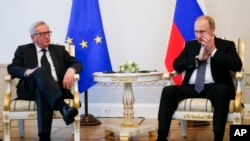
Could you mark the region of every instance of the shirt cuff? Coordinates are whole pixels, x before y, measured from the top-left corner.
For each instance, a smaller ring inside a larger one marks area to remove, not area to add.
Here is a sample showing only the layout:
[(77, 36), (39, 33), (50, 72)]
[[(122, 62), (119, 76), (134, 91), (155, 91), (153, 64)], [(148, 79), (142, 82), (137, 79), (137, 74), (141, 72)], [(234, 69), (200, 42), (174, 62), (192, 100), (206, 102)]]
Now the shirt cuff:
[(215, 48), (211, 54), (212, 58), (213, 57), (217, 50), (217, 48)]

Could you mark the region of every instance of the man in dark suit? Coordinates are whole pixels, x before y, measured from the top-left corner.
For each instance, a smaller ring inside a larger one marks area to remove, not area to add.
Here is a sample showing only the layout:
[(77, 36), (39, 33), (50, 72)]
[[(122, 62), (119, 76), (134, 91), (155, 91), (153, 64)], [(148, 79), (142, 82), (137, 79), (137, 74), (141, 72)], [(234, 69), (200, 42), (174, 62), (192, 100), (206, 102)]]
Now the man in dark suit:
[(78, 109), (69, 107), (69, 105), (64, 102), (64, 98), (71, 98), (73, 97), (69, 89), (73, 85), (74, 77), (74, 73), (79, 73), (82, 69), (81, 63), (77, 61), (75, 57), (70, 56), (63, 46), (50, 44), (51, 30), (50, 32), (49, 27), (44, 21), (38, 21), (31, 26), (30, 33), (33, 43), (28, 44), (24, 45), (18, 47), (14, 55), (12, 62), (8, 67), (8, 73), (13, 77), (21, 78), (17, 86), (17, 99), (36, 100), (38, 119), (38, 134), (41, 141), (51, 141), (50, 137), (53, 113), (54, 110), (59, 110), (62, 115), (67, 126), (73, 122), (74, 122), (74, 118), (78, 113)]
[[(210, 99), (214, 109), (213, 123), (214, 141), (223, 141), (224, 132), (228, 114), (229, 106), (230, 99), (234, 99), (235, 95), (235, 89), (231, 75), (230, 71), (240, 71), (242, 67), (242, 63), (236, 51), (235, 44), (231, 41), (224, 40), (214, 37), (215, 27), (215, 22), (211, 17), (207, 16), (202, 16), (197, 18), (195, 22), (195, 32), (196, 40), (189, 41), (185, 43), (185, 47), (178, 57), (175, 59), (173, 64), (174, 68), (177, 72), (186, 72), (181, 86), (174, 85), (165, 87), (162, 92), (159, 109), (158, 120), (158, 136), (157, 141), (166, 141), (168, 135), (171, 122), (172, 116), (178, 106), (178, 102), (184, 99), (189, 98), (206, 98)], [(205, 77), (203, 83), (204, 85), (201, 90), (196, 89), (196, 77), (203, 63), (205, 66)]]

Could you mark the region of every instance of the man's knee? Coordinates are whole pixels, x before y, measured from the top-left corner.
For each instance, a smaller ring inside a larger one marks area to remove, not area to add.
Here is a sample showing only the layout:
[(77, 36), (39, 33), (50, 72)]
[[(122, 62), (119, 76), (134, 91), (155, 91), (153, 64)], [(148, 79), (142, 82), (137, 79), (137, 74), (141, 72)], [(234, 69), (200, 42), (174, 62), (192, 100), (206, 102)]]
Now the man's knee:
[(40, 76), (47, 75), (47, 73), (45, 69), (41, 67), (38, 67), (34, 72), (34, 73), (36, 76)]
[(162, 99), (168, 100), (173, 99), (174, 96), (175, 98), (174, 94), (175, 96), (174, 89), (175, 89), (174, 86), (167, 86), (163, 88), (161, 98)]
[(32, 75), (35, 76), (33, 77), (37, 79), (35, 80), (42, 80), (40, 79), (47, 81), (53, 81), (54, 79), (51, 74), (48, 73), (44, 68), (40, 67), (38, 68), (34, 71)]
[(174, 91), (174, 86), (167, 86), (163, 88), (162, 93), (170, 93)]

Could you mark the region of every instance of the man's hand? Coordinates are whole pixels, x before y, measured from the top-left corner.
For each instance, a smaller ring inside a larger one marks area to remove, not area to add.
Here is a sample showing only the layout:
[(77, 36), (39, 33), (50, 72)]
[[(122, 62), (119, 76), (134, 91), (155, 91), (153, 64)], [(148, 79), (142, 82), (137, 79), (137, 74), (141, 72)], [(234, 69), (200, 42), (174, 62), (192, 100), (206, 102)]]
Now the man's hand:
[(215, 49), (214, 36), (211, 36), (207, 34), (204, 34), (203, 38), (202, 36), (202, 40), (201, 44), (205, 46), (206, 50), (211, 54)]
[(199, 53), (198, 57), (199, 61), (204, 61), (208, 59), (210, 55), (211, 54), (207, 51), (205, 46), (202, 46)]
[(32, 68), (34, 69), (27, 69), (24, 74), (25, 77), (29, 77), (37, 68)]
[(68, 68), (64, 76), (63, 83), (63, 87), (67, 89), (71, 89), (69, 88), (73, 85), (74, 79), (75, 69), (71, 68)]

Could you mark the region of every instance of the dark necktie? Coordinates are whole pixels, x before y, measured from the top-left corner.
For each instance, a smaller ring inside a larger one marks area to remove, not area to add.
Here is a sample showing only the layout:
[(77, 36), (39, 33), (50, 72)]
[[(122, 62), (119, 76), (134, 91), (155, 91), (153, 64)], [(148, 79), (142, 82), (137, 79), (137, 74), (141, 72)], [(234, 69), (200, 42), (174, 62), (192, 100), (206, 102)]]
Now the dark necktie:
[(41, 66), (47, 71), (51, 74), (51, 67), (49, 62), (48, 61), (48, 60), (46, 56), (46, 51), (48, 50), (45, 49), (40, 50), (44, 53), (43, 54), (41, 58)]
[(204, 86), (205, 78), (205, 73), (207, 62), (208, 61), (202, 61), (199, 65), (198, 70), (197, 68), (197, 73), (195, 83), (195, 90), (199, 93), (203, 90)]

